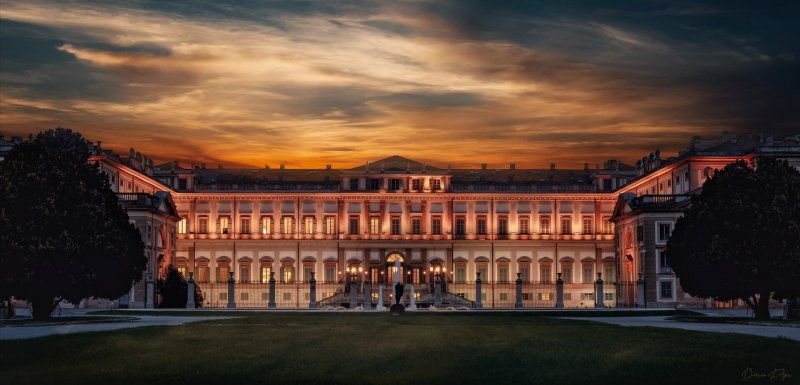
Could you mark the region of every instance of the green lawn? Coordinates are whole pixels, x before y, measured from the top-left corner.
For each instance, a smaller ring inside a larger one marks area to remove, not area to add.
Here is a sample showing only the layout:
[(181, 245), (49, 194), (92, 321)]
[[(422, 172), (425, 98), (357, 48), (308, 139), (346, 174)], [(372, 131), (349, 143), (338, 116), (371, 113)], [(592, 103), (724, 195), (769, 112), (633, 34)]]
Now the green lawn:
[[(764, 373), (783, 367), (793, 376), (780, 383), (800, 383), (800, 342), (751, 336), (649, 328), (627, 328), (584, 321), (569, 321), (522, 313), (470, 313), (390, 315), (334, 312), (328, 313), (235, 313), (243, 318), (168, 327), (152, 327), (109, 332), (49, 337), (20, 341), (0, 341), (0, 383), (7, 384), (191, 384), (223, 383), (228, 384), (267, 383), (351, 384), (370, 383), (401, 384), (436, 384), (673, 383), (741, 384), (741, 373), (748, 367)], [(769, 383), (768, 379), (753, 379), (747, 383)]]

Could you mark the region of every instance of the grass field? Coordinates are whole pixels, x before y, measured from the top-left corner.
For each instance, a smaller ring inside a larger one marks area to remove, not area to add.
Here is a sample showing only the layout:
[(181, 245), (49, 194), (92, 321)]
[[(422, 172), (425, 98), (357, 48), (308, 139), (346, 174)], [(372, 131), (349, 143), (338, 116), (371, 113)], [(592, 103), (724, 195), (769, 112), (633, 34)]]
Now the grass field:
[[(251, 383), (290, 384), (481, 384), (634, 383), (642, 384), (679, 383), (741, 384), (743, 371), (748, 368), (765, 373), (781, 367), (793, 376), (777, 383), (800, 383), (800, 342), (741, 335), (648, 328), (627, 328), (584, 321), (569, 321), (523, 313), (461, 313), (439, 314), (423, 313), (399, 315), (333, 312), (327, 313), (233, 313), (242, 318), (202, 322), (179, 326), (138, 328), (119, 331), (49, 337), (19, 341), (0, 341), (0, 384), (246, 384)], [(754, 378), (746, 383), (770, 383), (768, 378)]]

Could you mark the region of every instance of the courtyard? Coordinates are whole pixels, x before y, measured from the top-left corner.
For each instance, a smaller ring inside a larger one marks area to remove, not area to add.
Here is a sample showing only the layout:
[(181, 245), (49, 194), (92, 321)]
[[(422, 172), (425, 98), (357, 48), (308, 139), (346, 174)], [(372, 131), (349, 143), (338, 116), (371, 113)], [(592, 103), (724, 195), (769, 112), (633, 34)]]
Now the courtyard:
[(166, 383), (175, 384), (234, 383), (395, 384), (399, 383), (476, 384), (509, 383), (739, 383), (749, 376), (749, 383), (769, 383), (770, 376), (778, 376), (771, 382), (796, 383), (800, 377), (800, 342), (784, 338), (771, 338), (729, 333), (715, 333), (648, 327), (627, 327), (579, 319), (554, 318), (560, 313), (547, 314), (524, 312), (407, 313), (399, 317), (383, 313), (329, 312), (236, 312), (121, 312), (127, 316), (196, 316), (216, 318), (183, 324), (0, 341), (0, 368), (5, 384), (71, 383), (108, 383), (123, 384)]

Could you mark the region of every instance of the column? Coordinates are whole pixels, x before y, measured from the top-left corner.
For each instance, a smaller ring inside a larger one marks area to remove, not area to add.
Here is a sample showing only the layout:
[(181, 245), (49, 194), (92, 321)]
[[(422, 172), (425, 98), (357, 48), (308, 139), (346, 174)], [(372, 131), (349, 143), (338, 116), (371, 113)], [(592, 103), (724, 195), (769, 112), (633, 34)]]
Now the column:
[(316, 284), (317, 282), (315, 278), (315, 272), (311, 271), (311, 277), (309, 281), (310, 287), (310, 291), (309, 308), (313, 309), (317, 308), (316, 295)]
[(637, 281), (637, 293), (636, 306), (642, 308), (646, 307), (645, 288), (645, 282), (643, 278), (643, 274), (639, 272), (639, 277)]
[(595, 300), (596, 304), (596, 308), (600, 309), (604, 308), (604, 304), (603, 281), (600, 275), (603, 273), (597, 273), (598, 278), (596, 282), (596, 295)]
[(515, 282), (516, 284), (516, 297), (515, 308), (521, 308), (523, 307), (522, 296), (522, 284), (521, 273), (515, 273), (517, 274), (517, 278)]
[(557, 272), (556, 289), (556, 303), (555, 307), (558, 308), (564, 308), (563, 297), (563, 285), (562, 274), (560, 271), (558, 274)]
[(276, 308), (275, 295), (275, 285), (276, 281), (274, 277), (274, 271), (270, 271), (269, 288), (269, 297), (268, 308), (272, 309)]
[(474, 307), (479, 309), (482, 308), (482, 298), (481, 287), (482, 281), (480, 277), (481, 272), (477, 272), (477, 277), (475, 281), (476, 287), (476, 299)]
[(195, 309), (196, 307), (194, 294), (195, 290), (195, 282), (193, 278), (193, 272), (189, 272), (189, 278), (187, 282), (187, 298), (186, 309)]
[(235, 299), (235, 288), (234, 273), (230, 271), (228, 281), (227, 280), (228, 286), (228, 299), (227, 308), (236, 308)]
[(363, 306), (365, 310), (370, 310), (372, 309), (371, 300), (371, 282), (368, 278), (364, 283), (363, 302)]

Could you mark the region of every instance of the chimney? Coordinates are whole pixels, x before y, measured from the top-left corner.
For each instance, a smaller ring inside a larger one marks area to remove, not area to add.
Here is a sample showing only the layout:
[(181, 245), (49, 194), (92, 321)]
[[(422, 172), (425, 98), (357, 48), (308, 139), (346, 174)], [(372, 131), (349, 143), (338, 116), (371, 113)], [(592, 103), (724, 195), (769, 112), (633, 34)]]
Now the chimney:
[(487, 164), (486, 163), (482, 163), (481, 165), (481, 169), (484, 170), (488, 169), (487, 168)]
[(332, 165), (330, 164), (326, 164), (326, 170), (330, 170), (332, 169)]
[(550, 163), (550, 170), (555, 170), (556, 168), (556, 164), (554, 163)]
[(722, 132), (721, 143), (727, 143), (729, 139), (729, 134), (727, 130)]
[(97, 142), (96, 140), (97, 147), (100, 148), (102, 143), (102, 141), (98, 140)]
[(200, 163), (201, 169), (206, 169), (206, 165), (205, 163), (201, 163), (201, 165)]
[(281, 170), (285, 169), (285, 164), (283, 163), (280, 164), (280, 168)]
[(270, 168), (271, 167), (267, 164), (264, 164), (264, 168), (265, 170), (269, 170)]
[(584, 163), (584, 173), (587, 174), (589, 173), (589, 163)]
[(510, 163), (510, 170), (515, 170), (516, 168), (516, 164), (514, 163)]

